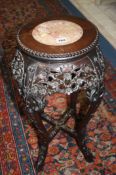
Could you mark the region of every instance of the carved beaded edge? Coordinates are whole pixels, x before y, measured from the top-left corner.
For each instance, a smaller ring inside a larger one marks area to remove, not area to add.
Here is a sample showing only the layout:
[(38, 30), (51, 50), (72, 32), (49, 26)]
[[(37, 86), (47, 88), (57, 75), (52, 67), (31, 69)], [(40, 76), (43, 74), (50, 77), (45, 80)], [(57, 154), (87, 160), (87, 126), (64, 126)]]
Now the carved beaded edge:
[[(21, 42), (20, 37), (20, 31), (23, 29), (21, 28), (18, 32), (17, 37), (17, 41), (22, 50), (27, 53), (31, 55), (39, 58), (43, 58), (43, 61), (46, 60), (56, 61), (73, 59), (75, 57), (79, 57), (83, 55), (84, 54), (88, 53), (96, 44), (98, 40), (99, 34), (98, 30), (96, 28), (96, 36), (94, 40), (90, 45), (85, 48), (82, 49), (78, 51), (73, 52), (69, 52), (61, 54), (51, 54), (43, 52), (34, 51), (31, 49), (27, 47)], [(54, 59), (55, 58), (57, 59)]]

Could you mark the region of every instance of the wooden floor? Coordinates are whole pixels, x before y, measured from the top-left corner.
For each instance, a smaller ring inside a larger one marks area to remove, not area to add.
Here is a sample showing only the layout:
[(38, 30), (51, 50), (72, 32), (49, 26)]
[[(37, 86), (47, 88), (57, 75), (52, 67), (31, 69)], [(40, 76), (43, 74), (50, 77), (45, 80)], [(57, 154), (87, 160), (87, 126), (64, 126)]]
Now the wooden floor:
[(116, 48), (116, 0), (114, 0), (115, 2), (109, 1), (109, 3), (108, 3), (104, 1), (99, 5), (96, 3), (95, 4), (95, 0), (70, 0), (71, 3), (80, 10), (80, 11), (87, 19), (91, 21), (97, 26), (99, 30), (111, 44), (115, 48)]

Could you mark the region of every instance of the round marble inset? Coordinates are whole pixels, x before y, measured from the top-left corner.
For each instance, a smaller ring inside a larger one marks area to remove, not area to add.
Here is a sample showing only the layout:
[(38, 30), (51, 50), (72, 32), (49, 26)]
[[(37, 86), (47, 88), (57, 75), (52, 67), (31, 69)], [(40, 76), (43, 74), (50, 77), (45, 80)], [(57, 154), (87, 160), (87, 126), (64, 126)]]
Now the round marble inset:
[(35, 27), (32, 32), (32, 35), (35, 40), (43, 44), (47, 45), (51, 45), (56, 46), (65, 45), (73, 43), (77, 41), (81, 38), (83, 34), (83, 30), (81, 26), (73, 22), (72, 22), (65, 20), (52, 20), (40, 24)]

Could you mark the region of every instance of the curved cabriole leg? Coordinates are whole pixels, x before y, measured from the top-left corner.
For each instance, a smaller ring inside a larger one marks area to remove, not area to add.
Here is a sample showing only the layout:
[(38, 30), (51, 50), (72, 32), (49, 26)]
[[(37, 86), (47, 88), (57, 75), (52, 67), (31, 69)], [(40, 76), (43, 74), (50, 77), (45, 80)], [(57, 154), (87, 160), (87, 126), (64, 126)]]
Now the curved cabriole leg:
[[(83, 113), (80, 109), (80, 112), (76, 118), (75, 116), (75, 121), (76, 121), (75, 125), (75, 129), (77, 133), (76, 141), (80, 149), (84, 156), (86, 161), (88, 162), (92, 162), (94, 161), (94, 157), (90, 151), (87, 147), (85, 142), (86, 132), (86, 128), (88, 123), (92, 117), (92, 115), (96, 110), (101, 101), (101, 99), (98, 99), (100, 100), (96, 102), (98, 103), (90, 103), (90, 104), (85, 107), (87, 108), (83, 108), (84, 112)], [(79, 115), (79, 119), (78, 117)]]
[(75, 120), (75, 128), (74, 128), (76, 132), (75, 136), (74, 136), (78, 146), (79, 146), (79, 148), (86, 160), (86, 161), (91, 162), (95, 159), (94, 158), (92, 154), (88, 148), (87, 147), (85, 141), (86, 133), (86, 129), (87, 125), (90, 120), (92, 116), (91, 116), (93, 112), (95, 112), (96, 109), (98, 105), (98, 103), (96, 104), (90, 103), (90, 102), (86, 97), (86, 92), (82, 91), (80, 91), (80, 92), (76, 94), (72, 94), (71, 99), (71, 105), (74, 110), (74, 113), (73, 113)]
[(48, 138), (49, 138), (48, 133), (43, 123), (41, 118), (41, 114), (39, 113), (35, 113), (30, 116), (32, 118), (32, 122), (33, 126), (34, 127), (38, 137), (39, 153), (37, 161), (35, 165), (36, 171), (39, 172), (43, 167), (45, 160), (47, 154), (49, 141)]
[(79, 100), (80, 104), (80, 107), (78, 115), (75, 119), (76, 123), (75, 125), (75, 129), (77, 132), (77, 136), (76, 140), (78, 145), (80, 149), (83, 154), (84, 157), (87, 162), (93, 162), (94, 158), (92, 154), (88, 148), (87, 147), (85, 141), (86, 133), (86, 129), (87, 125), (90, 120), (92, 116), (91, 117), (92, 112), (91, 110), (93, 107), (93, 103), (92, 105), (86, 97), (86, 92), (81, 92), (78, 97), (77, 100), (77, 104)]
[(15, 90), (15, 94), (17, 95), (18, 99), (17, 104), (18, 102), (19, 113), (20, 111), (21, 116), (26, 115), (31, 122), (33, 128), (35, 128), (35, 132), (37, 133), (38, 139), (39, 150), (38, 159), (35, 165), (35, 168), (38, 173), (42, 168), (44, 164), (45, 159), (47, 154), (48, 148), (48, 134), (45, 127), (44, 126), (41, 119), (40, 114), (36, 113), (33, 114), (27, 113), (26, 109), (25, 111), (26, 107), (24, 101), (19, 94), (18, 90), (16, 88)]
[(45, 159), (47, 154), (48, 148), (48, 143), (44, 142), (41, 142), (39, 145), (39, 154), (38, 159), (36, 163), (35, 168), (37, 172), (41, 171), (44, 165)]
[[(79, 148), (82, 153), (84, 157), (87, 162), (93, 162), (94, 158), (92, 154), (88, 148), (87, 147), (85, 142), (86, 132), (86, 128), (87, 124), (84, 123), (86, 122), (82, 120), (78, 121), (80, 120), (76, 120), (75, 129), (77, 134), (75, 138), (78, 146), (79, 146)], [(83, 117), (88, 117), (86, 116), (80, 116)]]

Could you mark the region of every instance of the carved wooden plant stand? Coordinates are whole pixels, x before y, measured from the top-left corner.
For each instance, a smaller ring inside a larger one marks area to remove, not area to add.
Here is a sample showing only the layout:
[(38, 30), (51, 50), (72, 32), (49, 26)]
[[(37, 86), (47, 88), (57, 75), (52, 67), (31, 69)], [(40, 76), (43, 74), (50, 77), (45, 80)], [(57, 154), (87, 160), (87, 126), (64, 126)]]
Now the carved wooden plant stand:
[[(104, 67), (104, 62), (102, 54), (98, 45), (98, 31), (95, 26), (88, 21), (73, 17), (68, 16), (64, 17), (50, 19), (46, 19), (41, 21), (36, 20), (31, 24), (24, 26), (19, 32), (17, 36), (17, 40), (18, 44), (16, 52), (14, 58), (12, 62), (12, 70), (14, 78), (18, 85), (17, 87), (21, 96), (23, 96), (25, 107), (29, 117), (33, 120), (33, 124), (36, 129), (39, 139), (39, 154), (37, 163), (36, 167), (38, 172), (43, 165), (46, 157), (47, 152), (49, 143), (60, 130), (66, 132), (76, 139), (78, 145), (86, 160), (89, 162), (93, 161), (93, 157), (92, 155), (86, 146), (84, 140), (86, 127), (92, 115), (91, 115), (96, 109), (102, 99), (104, 86), (103, 87)], [(45, 113), (44, 114), (44, 109), (47, 104), (46, 97), (48, 97), (55, 93), (66, 94), (67, 101), (68, 105), (67, 109), (58, 120), (56, 120)], [(72, 129), (67, 126), (66, 121), (71, 117), (73, 117), (75, 121), (75, 127)], [(43, 119), (44, 120), (51, 124), (52, 128), (48, 132), (43, 123)], [(18, 105), (22, 108), (21, 104)]]

